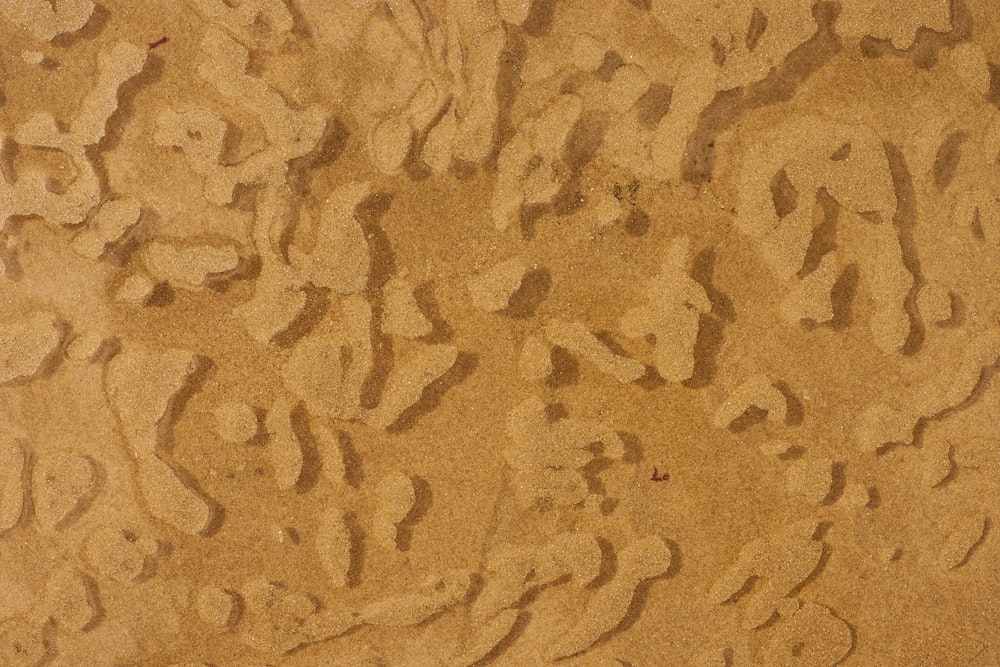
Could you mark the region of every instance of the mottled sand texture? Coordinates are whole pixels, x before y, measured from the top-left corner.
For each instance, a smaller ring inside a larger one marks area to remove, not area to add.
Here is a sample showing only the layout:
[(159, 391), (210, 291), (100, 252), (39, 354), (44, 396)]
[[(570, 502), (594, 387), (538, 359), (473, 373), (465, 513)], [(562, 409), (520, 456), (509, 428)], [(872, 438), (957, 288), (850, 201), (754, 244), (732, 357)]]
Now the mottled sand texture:
[(1000, 544), (995, 529), (1000, 489), (1000, 4), (987, 0), (0, 0), (0, 667), (935, 667), (1000, 665)]

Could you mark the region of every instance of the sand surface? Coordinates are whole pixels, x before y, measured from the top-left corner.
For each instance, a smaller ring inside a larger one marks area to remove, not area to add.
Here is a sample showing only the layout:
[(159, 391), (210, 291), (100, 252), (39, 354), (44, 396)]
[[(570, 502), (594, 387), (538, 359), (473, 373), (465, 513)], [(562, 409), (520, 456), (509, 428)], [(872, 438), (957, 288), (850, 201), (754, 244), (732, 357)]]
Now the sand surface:
[(1000, 492), (1000, 12), (989, 0), (0, 0), (0, 667), (427, 667), (896, 666), (1000, 665), (1000, 545), (994, 527)]

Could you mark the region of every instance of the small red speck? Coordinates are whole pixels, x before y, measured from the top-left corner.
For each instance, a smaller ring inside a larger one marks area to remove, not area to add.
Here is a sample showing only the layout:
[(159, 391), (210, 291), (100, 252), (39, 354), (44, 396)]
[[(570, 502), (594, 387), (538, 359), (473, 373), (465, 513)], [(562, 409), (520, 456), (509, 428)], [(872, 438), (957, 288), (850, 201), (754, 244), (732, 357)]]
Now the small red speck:
[(156, 48), (162, 45), (167, 43), (169, 41), (169, 37), (165, 36), (153, 42), (149, 43), (148, 48), (151, 50)]

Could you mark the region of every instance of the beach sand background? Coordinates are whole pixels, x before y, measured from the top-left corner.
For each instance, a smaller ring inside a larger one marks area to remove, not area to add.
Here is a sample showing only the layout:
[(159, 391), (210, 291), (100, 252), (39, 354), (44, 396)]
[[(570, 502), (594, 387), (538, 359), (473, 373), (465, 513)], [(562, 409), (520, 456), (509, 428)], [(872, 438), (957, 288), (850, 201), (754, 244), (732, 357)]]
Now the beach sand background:
[(990, 0), (608, 0), (104, 0), (0, 1), (0, 665), (338, 666), (1000, 665), (999, 549), (993, 525), (999, 491), (1000, 352), (1000, 16)]

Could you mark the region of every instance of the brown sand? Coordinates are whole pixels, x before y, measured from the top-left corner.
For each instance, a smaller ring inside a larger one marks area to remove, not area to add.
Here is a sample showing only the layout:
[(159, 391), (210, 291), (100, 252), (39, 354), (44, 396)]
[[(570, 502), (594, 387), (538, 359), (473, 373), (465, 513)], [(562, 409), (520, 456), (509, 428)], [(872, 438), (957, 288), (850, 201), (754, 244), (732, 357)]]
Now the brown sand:
[(375, 666), (1000, 665), (1000, 547), (992, 523), (1000, 493), (1000, 395), (995, 372), (1000, 351), (1000, 17), (992, 0), (101, 0), (0, 0), (0, 666)]

